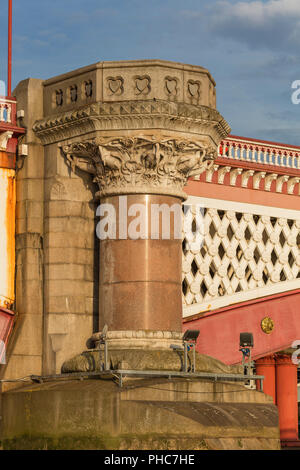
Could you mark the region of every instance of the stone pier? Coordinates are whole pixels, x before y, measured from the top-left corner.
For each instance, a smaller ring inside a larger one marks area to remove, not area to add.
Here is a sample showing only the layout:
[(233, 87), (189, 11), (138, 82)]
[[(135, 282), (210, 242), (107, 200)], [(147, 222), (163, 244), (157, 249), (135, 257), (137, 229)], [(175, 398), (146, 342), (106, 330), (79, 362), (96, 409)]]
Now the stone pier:
[[(202, 67), (157, 60), (101, 62), (36, 84), (36, 91), (31, 80), (20, 85), (16, 89), (26, 105), (25, 119), (28, 124), (29, 154), (19, 178), (23, 182), (19, 195), (19, 218), (25, 221), (18, 225), (17, 240), (32, 240), (38, 250), (32, 271), (38, 278), (31, 284), (26, 259), (20, 255), (17, 281), (20, 311), (25, 320), (31, 295), (42, 301), (35, 328), (25, 322), (18, 332), (15, 348), (22, 346), (23, 375), (103, 371), (103, 354), (97, 350), (104, 326), (109, 349), (108, 363), (111, 369), (123, 368), (142, 371), (182, 371), (182, 358), (170, 345), (182, 345), (182, 241), (181, 237), (182, 203), (185, 199), (184, 187), (189, 177), (198, 175), (213, 165), (219, 143), (230, 133), (230, 127), (216, 109), (215, 83), (209, 72)], [(3, 440), (5, 448), (93, 448), (125, 449), (148, 448), (176, 449), (241, 448), (279, 448), (278, 415), (271, 398), (260, 392), (247, 390), (242, 384), (216, 383), (208, 380), (152, 378), (126, 379), (123, 389), (104, 377), (96, 381), (38, 384), (3, 394)], [(227, 366), (210, 357), (196, 355), (197, 371), (220, 373), (238, 373), (241, 368)], [(31, 188), (30, 176), (33, 172), (31, 154), (38, 163), (35, 186)], [(36, 224), (33, 204), (26, 203), (28, 197), (34, 199), (35, 193), (39, 203)], [(29, 95), (38, 101), (41, 106), (30, 107)], [(12, 347), (11, 360), (19, 361)], [(34, 353), (36, 361), (25, 359)]]

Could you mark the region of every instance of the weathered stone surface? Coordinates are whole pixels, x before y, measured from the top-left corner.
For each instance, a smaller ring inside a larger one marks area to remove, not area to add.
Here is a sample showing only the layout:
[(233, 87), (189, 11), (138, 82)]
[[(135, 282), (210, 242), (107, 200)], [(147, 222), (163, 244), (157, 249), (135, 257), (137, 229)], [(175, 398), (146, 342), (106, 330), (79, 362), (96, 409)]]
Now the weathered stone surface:
[[(216, 104), (215, 97), (215, 83), (208, 70), (200, 66), (160, 60), (130, 60), (126, 61), (115, 61), (99, 62), (50, 79), (44, 82), (45, 92), (45, 114), (54, 115), (61, 110), (64, 111), (77, 109), (88, 103), (101, 100), (107, 102), (153, 99), (157, 100), (161, 99), (171, 102), (180, 102), (200, 104), (214, 108)], [(60, 90), (62, 99), (57, 99), (56, 94)], [(91, 84), (88, 89), (85, 84)], [(73, 92), (71, 97), (72, 87)]]
[[(26, 371), (30, 370), (30, 374), (40, 374), (42, 369), (42, 359), (40, 351), (38, 355), (30, 355), (26, 350), (26, 354), (19, 354), (21, 355), (14, 354), (14, 350), (8, 352), (8, 358), (7, 365), (2, 366), (2, 373), (5, 379), (9, 379), (22, 378), (26, 376)], [(3, 392), (10, 389), (14, 389), (22, 386), (22, 382), (8, 382), (2, 384), (2, 390)], [(39, 338), (36, 338), (37, 334), (36, 332), (34, 341), (39, 341)], [(23, 337), (16, 335), (16, 342), (18, 339)]]
[[(128, 383), (121, 389), (110, 380), (66, 381), (62, 383), (53, 382), (40, 385), (32, 385), (16, 391), (2, 394), (3, 424), (2, 443), (4, 449), (172, 449), (252, 449), (279, 449), (278, 417), (276, 407), (260, 392), (246, 391), (247, 396), (252, 395), (252, 403), (232, 402), (228, 401), (230, 388), (242, 387), (235, 384), (216, 384), (204, 382), (191, 383), (185, 380), (172, 380), (152, 379), (147, 381), (141, 380), (138, 384)], [(225, 402), (220, 403), (220, 395), (224, 396)], [(217, 386), (218, 390), (214, 392), (210, 387)], [(148, 398), (152, 392), (152, 399)]]
[(95, 205), (84, 202), (60, 200), (53, 200), (45, 203), (45, 217), (53, 217), (55, 218), (59, 217), (63, 218), (67, 216), (68, 217), (81, 217), (95, 220)]
[[(40, 143), (32, 130), (33, 124), (35, 120), (43, 117), (44, 108), (43, 103), (43, 81), (39, 79), (30, 78), (24, 80), (19, 83), (13, 92), (13, 96), (17, 96), (18, 109), (24, 110), (24, 117), (22, 121), (22, 125), (26, 128), (26, 143), (32, 145), (37, 143), (41, 149)], [(32, 165), (28, 163), (30, 166)], [(43, 149), (42, 154), (43, 156)]]
[(45, 253), (45, 264), (75, 264), (77, 263), (82, 264), (89, 266), (94, 263), (94, 252), (92, 248), (86, 248), (72, 247), (68, 246), (63, 248), (64, 247), (53, 248)]
[[(26, 356), (27, 354), (31, 356), (38, 356), (42, 348), (42, 335), (36, 335), (36, 331), (42, 332), (42, 324), (43, 320), (39, 312), (35, 312), (31, 313), (31, 309), (29, 314), (19, 314), (18, 319), (18, 328), (17, 333), (18, 337), (16, 338), (14, 350), (14, 355), (21, 356)], [(22, 341), (17, 340), (22, 337)], [(36, 296), (33, 300), (37, 301)]]
[[(120, 363), (124, 361), (128, 364), (129, 369), (134, 370), (167, 370), (180, 371), (183, 367), (183, 353), (170, 350), (156, 350), (130, 349), (125, 350), (123, 349), (118, 350), (110, 349), (108, 361), (112, 369), (117, 369)], [(93, 351), (89, 350), (65, 362), (62, 367), (62, 372), (81, 372), (101, 370), (101, 365), (104, 361), (104, 352)], [(203, 372), (236, 373), (242, 373), (242, 366), (237, 365), (233, 366), (226, 365), (214, 358), (196, 353), (196, 370)], [(189, 353), (190, 360), (192, 360), (192, 354)]]

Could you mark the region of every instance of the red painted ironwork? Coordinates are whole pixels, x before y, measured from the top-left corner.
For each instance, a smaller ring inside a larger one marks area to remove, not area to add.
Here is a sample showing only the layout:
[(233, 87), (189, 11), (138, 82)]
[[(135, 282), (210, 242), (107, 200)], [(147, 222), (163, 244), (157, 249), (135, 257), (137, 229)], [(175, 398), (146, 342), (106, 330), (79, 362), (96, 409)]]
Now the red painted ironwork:
[(0, 308), (0, 340), (2, 347), (0, 347), (0, 363), (1, 365), (4, 361), (5, 357), (5, 353), (9, 338), (11, 334), (15, 318), (15, 314), (11, 311), (3, 308)]
[[(253, 359), (257, 359), (291, 347), (292, 343), (300, 337), (299, 311), (300, 295), (300, 289), (295, 290), (228, 306), (209, 312), (190, 317), (183, 322), (183, 330), (190, 329), (200, 329), (200, 334), (197, 346), (198, 352), (217, 358), (227, 364), (233, 364), (240, 363), (242, 358), (239, 349), (239, 338), (240, 332), (247, 331), (252, 332), (254, 337)], [(270, 334), (266, 334), (261, 327), (261, 322), (266, 317), (271, 317), (274, 323), (274, 329)]]
[(269, 141), (258, 139), (239, 136), (230, 134), (231, 135), (228, 135), (227, 139), (239, 140), (243, 140), (248, 142), (253, 142), (253, 143), (255, 147), (255, 143), (259, 145), (260, 144), (264, 144), (262, 145), (266, 146), (283, 147), (291, 149), (293, 149), (300, 152), (300, 146), (290, 145), (288, 145), (284, 143)]

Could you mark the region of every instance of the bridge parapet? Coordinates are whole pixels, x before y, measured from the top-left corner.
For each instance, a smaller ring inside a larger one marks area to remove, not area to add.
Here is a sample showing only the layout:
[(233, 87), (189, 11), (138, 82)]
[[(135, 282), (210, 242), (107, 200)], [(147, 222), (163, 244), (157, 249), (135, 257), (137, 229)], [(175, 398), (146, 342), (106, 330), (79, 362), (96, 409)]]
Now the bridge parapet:
[(203, 312), (223, 307), (232, 304), (300, 288), (300, 211), (282, 209), (273, 207), (207, 198), (190, 196), (186, 203), (195, 208), (191, 211), (196, 214), (196, 205), (202, 207), (201, 227), (202, 235), (202, 242), (197, 245), (188, 245), (187, 240), (183, 240), (183, 290), (184, 318)]
[(227, 139), (222, 141), (219, 147), (219, 157), (223, 157), (229, 159), (266, 165), (273, 165), (279, 167), (295, 169), (300, 169), (300, 147), (287, 145), (278, 143), (230, 135)]

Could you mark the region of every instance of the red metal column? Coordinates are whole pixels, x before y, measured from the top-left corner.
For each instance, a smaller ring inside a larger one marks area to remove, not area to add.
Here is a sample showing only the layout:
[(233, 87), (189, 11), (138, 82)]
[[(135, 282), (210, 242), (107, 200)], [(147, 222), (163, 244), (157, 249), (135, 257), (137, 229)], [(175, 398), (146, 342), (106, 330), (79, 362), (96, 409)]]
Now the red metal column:
[(12, 61), (12, 0), (8, 0), (8, 53), (7, 84), (7, 96), (10, 97), (11, 95), (11, 73), (12, 65), (11, 67)]
[[(270, 355), (256, 360), (255, 363), (256, 371), (257, 375), (263, 375), (265, 378), (263, 382), (263, 390), (265, 394), (272, 396), (274, 403), (276, 403), (276, 385), (275, 380), (276, 376), (275, 369), (275, 360), (274, 355)], [(258, 390), (259, 388), (259, 380), (258, 383)]]
[(286, 441), (298, 441), (298, 412), (297, 389), (297, 365), (293, 364), (291, 360), (291, 356), (286, 354), (279, 354), (275, 356), (276, 364), (276, 403), (278, 408), (280, 431), (280, 439)]

